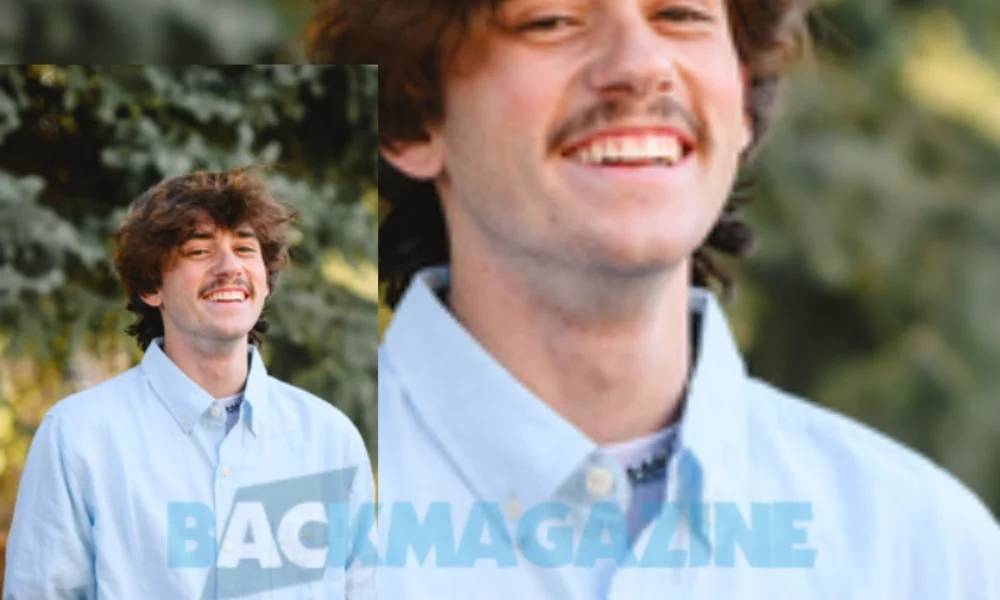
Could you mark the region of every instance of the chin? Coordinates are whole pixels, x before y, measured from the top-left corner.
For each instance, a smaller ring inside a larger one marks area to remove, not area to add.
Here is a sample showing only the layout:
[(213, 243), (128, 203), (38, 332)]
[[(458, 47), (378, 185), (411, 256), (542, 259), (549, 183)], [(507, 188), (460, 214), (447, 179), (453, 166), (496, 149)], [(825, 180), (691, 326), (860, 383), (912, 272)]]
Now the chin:
[(218, 341), (231, 342), (238, 341), (242, 339), (246, 339), (252, 327), (242, 326), (226, 328), (217, 328), (209, 334)]
[(686, 235), (666, 236), (661, 235), (641, 237), (637, 235), (632, 237), (618, 235), (611, 239), (593, 240), (587, 253), (593, 259), (589, 262), (601, 263), (606, 270), (630, 274), (652, 274), (670, 271), (680, 265), (692, 254), (699, 244), (698, 238)]

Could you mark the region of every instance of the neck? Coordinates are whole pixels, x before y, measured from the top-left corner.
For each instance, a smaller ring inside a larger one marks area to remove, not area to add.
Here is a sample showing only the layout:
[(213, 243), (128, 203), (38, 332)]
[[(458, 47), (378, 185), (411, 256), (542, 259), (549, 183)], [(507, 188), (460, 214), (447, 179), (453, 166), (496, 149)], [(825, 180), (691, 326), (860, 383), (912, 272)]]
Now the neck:
[(248, 343), (246, 338), (236, 342), (221, 344), (200, 343), (177, 336), (171, 336), (168, 331), (164, 337), (163, 351), (182, 372), (214, 398), (218, 399), (232, 396), (243, 390), (248, 374)]
[(504, 265), (495, 260), (472, 257), (467, 253), (453, 253), (450, 304), (457, 318), (487, 351), (527, 388), (599, 445), (632, 439), (661, 429), (677, 419), (688, 374), (691, 354), (690, 337), (687, 261), (666, 272), (625, 275), (606, 272), (579, 273), (564, 269), (541, 268), (536, 264)]

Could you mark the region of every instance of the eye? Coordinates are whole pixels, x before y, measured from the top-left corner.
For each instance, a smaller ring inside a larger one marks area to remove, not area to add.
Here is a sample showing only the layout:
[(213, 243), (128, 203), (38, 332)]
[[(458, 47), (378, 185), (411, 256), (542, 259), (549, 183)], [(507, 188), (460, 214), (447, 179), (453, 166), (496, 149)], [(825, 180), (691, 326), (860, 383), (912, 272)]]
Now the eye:
[(236, 249), (240, 252), (247, 254), (251, 254), (256, 252), (256, 248), (252, 246), (241, 246)]
[(656, 13), (656, 17), (673, 22), (704, 21), (712, 21), (711, 16), (706, 13), (688, 6), (682, 6), (678, 5), (669, 7), (661, 10)]
[(207, 254), (207, 250), (199, 248), (195, 248), (187, 251), (185, 256), (194, 257), (201, 256)]
[(522, 32), (555, 32), (578, 24), (579, 22), (572, 17), (564, 15), (548, 15), (532, 19), (516, 27), (517, 31)]

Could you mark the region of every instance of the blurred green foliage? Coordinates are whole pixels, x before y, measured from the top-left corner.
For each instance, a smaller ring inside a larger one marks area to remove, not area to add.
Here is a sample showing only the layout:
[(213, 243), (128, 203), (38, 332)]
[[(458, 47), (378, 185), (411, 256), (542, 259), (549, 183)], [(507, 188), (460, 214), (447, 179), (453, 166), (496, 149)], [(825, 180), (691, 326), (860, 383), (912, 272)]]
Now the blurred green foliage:
[(144, 190), (166, 177), (201, 169), (220, 170), (253, 164), (261, 165), (274, 194), (292, 204), (300, 215), (293, 231), (292, 266), (282, 273), (265, 310), (272, 325), (262, 351), (272, 375), (313, 392), (344, 410), (361, 429), (373, 453), (376, 427), (377, 197), (375, 186), (377, 71), (369, 67), (276, 66), (260, 67), (64, 67), (39, 65), (0, 67), (0, 485), (0, 529), (8, 517), (30, 436), (45, 410), (61, 397), (118, 373), (141, 358), (137, 346), (123, 332), (131, 318), (112, 272), (109, 234), (123, 218), (125, 207)]
[(942, 2), (844, 0), (821, 2), (815, 19), (815, 59), (797, 73), (788, 90), (783, 118), (758, 160), (744, 174), (754, 199), (745, 212), (758, 237), (758, 252), (736, 267), (739, 283), (730, 311), (753, 373), (814, 401), (852, 415), (925, 454), (967, 483), (1000, 515), (1000, 203), (1000, 4), (993, 0)]
[(163, 64), (255, 64), (291, 62), (301, 58), (301, 46), (297, 43), (301, 29), (316, 5), (311, 0), (127, 0), (5, 0), (0, 5), (0, 62), (46, 63)]

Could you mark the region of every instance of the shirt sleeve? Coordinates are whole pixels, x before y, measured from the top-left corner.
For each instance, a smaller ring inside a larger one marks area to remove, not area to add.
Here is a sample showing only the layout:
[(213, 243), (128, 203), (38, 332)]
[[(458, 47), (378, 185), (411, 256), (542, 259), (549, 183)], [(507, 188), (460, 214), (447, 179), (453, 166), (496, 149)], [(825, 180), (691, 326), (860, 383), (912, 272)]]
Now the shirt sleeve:
[(85, 492), (77, 462), (67, 443), (63, 422), (51, 411), (43, 420), (32, 441), (21, 478), (7, 545), (3, 600), (26, 600), (91, 599), (96, 597), (94, 569), (94, 548), (91, 517), (86, 505)]
[(1000, 600), (1000, 526), (983, 503), (969, 490), (949, 477), (946, 481), (928, 484), (921, 497), (931, 500), (924, 503), (927, 510), (910, 524), (908, 535), (911, 542), (907, 551), (912, 558), (905, 597), (914, 599), (963, 598), (982, 600)]
[(953, 598), (979, 598), (983, 600), (1000, 600), (1000, 525), (985, 506), (977, 499), (969, 502), (964, 506), (956, 503), (954, 509), (960, 513), (956, 515), (958, 522), (951, 533), (953, 551), (947, 559), (953, 571), (957, 574), (952, 583)]

